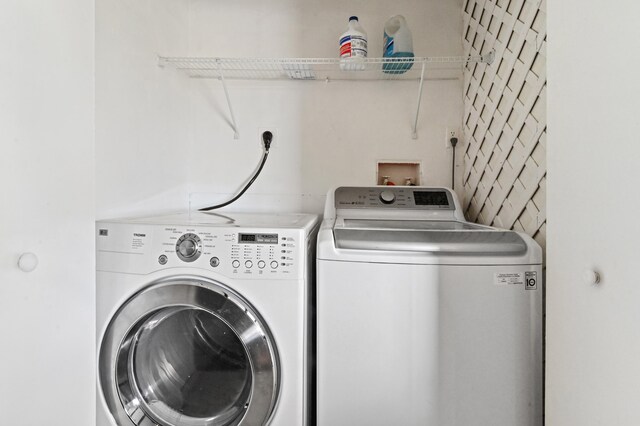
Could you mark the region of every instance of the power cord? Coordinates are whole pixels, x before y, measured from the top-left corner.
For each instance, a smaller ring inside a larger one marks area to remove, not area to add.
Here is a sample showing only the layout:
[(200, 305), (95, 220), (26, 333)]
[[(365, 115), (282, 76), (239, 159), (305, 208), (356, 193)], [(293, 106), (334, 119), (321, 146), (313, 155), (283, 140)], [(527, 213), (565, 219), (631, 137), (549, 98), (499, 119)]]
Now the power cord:
[(453, 137), (450, 139), (450, 143), (452, 147), (452, 175), (451, 188), (454, 189), (455, 185), (455, 170), (456, 164), (455, 160), (456, 154), (456, 149), (455, 149), (458, 142), (458, 138), (457, 137)]
[(199, 209), (199, 211), (209, 211), (221, 208), (231, 204), (241, 197), (255, 181), (259, 175), (263, 168), (265, 164), (268, 157), (269, 152), (271, 143), (273, 139), (273, 134), (269, 131), (265, 131), (262, 135), (262, 139), (264, 146), (265, 151), (258, 169), (251, 179), (237, 195), (231, 199), (223, 203), (216, 205), (204, 208)]

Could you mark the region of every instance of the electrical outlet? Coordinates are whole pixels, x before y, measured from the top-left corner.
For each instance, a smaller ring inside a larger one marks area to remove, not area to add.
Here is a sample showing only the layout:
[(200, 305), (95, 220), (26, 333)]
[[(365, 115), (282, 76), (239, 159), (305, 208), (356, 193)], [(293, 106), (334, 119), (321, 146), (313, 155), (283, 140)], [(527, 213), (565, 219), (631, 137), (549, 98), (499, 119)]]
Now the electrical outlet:
[(272, 134), (272, 143), (271, 141), (270, 149), (278, 148), (279, 144), (278, 131), (276, 127), (274, 126), (265, 126), (267, 127), (262, 127), (258, 128), (258, 139), (261, 145), (262, 143), (262, 136), (265, 131), (270, 131)]
[(451, 142), (450, 142), (452, 138), (458, 138), (458, 142), (460, 142), (460, 138), (458, 129), (454, 127), (448, 127), (446, 128), (445, 139), (445, 147), (449, 149), (450, 148), (452, 148)]

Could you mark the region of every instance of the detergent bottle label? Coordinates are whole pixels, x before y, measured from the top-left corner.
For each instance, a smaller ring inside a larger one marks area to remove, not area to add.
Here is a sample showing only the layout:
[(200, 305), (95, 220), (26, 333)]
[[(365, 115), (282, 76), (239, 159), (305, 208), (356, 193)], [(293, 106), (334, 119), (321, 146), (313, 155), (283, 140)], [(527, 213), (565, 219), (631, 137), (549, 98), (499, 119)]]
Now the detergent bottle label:
[(384, 38), (383, 57), (392, 57), (394, 53), (394, 37), (390, 36), (385, 32), (384, 34)]
[(367, 41), (364, 37), (357, 35), (346, 35), (340, 39), (340, 58), (347, 58), (354, 57), (365, 58), (367, 55)]

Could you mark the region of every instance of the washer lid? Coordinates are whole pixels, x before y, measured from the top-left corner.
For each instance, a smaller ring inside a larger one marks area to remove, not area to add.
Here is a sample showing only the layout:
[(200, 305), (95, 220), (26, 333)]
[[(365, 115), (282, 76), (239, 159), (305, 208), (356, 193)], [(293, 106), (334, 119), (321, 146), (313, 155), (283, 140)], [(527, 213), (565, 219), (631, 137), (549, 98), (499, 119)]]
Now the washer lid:
[(493, 256), (498, 255), (521, 255), (527, 252), (527, 246), (525, 242), (516, 232), (499, 230), (479, 225), (456, 221), (414, 221), (347, 219), (334, 227), (333, 231), (336, 247), (340, 249), (368, 250), (373, 251), (397, 251), (424, 252), (436, 254)]

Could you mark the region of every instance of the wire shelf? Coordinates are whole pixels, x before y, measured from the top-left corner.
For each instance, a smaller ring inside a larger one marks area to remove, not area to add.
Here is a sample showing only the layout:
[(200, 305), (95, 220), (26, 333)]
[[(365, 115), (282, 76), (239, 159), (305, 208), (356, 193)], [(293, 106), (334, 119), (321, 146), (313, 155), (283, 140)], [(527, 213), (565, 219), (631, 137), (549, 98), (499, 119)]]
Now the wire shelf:
[(423, 87), (427, 70), (432, 77), (439, 71), (455, 69), (461, 71), (463, 67), (470, 63), (479, 63), (492, 64), (495, 52), (491, 51), (487, 55), (475, 56), (423, 57), (405, 58), (367, 58), (355, 61), (345, 61), (338, 58), (229, 58), (207, 57), (159, 57), (159, 67), (171, 66), (186, 73), (193, 78), (213, 78), (221, 81), (229, 109), (230, 120), (235, 138), (239, 139), (239, 133), (226, 80), (300, 80), (304, 81), (359, 80), (413, 80), (418, 82), (417, 102), (412, 129), (412, 138), (417, 139), (417, 127)]
[(459, 69), (466, 64), (472, 62), (491, 63), (490, 54), (482, 56), (467, 56), (398, 58), (367, 58), (356, 61), (346, 61), (336, 58), (228, 58), (206, 57), (159, 57), (159, 66), (170, 65), (185, 72), (192, 78), (207, 78), (247, 80), (384, 80), (423, 80), (425, 70)]

